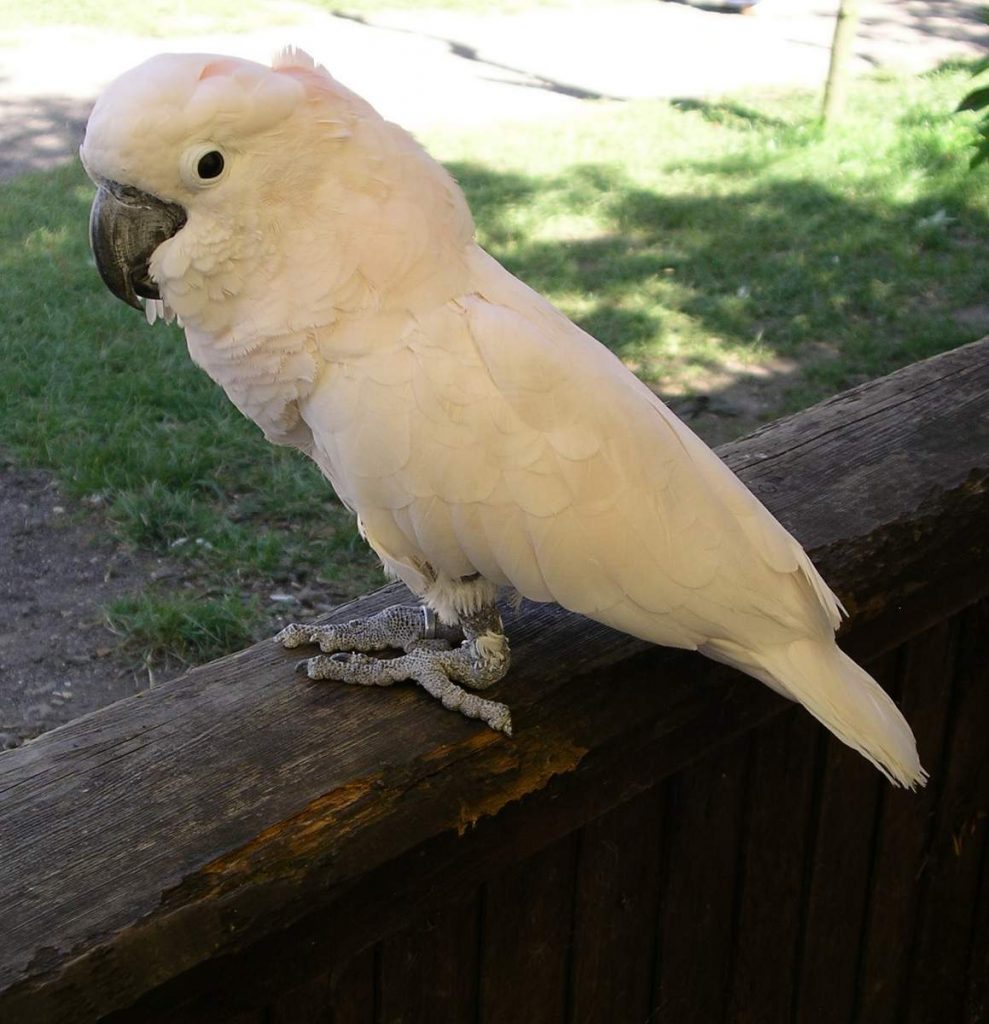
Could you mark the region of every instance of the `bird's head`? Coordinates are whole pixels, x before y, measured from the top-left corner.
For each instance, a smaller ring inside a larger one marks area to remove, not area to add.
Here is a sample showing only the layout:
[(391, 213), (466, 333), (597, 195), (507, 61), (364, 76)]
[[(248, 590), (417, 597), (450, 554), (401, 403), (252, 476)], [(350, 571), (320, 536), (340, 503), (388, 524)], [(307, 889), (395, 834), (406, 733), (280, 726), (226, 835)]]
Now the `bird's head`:
[[(405, 133), (384, 121), (373, 109), (298, 50), (286, 50), (268, 67), (238, 58), (198, 54), (160, 54), (124, 74), (108, 87), (93, 108), (79, 155), (98, 190), (91, 211), (90, 238), (99, 273), (113, 294), (139, 310), (143, 299), (162, 299), (184, 320), (219, 330), (220, 308), (243, 294), (273, 289), (252, 287), (278, 280), (312, 299), (318, 289), (338, 291), (325, 302), (339, 309), (368, 298), (356, 296), (355, 280), (368, 288), (384, 288), (428, 242), (417, 236), (449, 230), (461, 239), (470, 236), (470, 217), (456, 187)], [(420, 216), (430, 202), (440, 215)], [(254, 322), (265, 315), (252, 308), (248, 315)], [(381, 243), (402, 235), (400, 246)]]
[(91, 212), (90, 238), (98, 269), (108, 288), (126, 303), (141, 309), (140, 298), (160, 299), (159, 279), (184, 271), (182, 253), (176, 252), (178, 267), (162, 266), (167, 251), (161, 248), (193, 221), (198, 241), (219, 256), (225, 239), (242, 227), (237, 214), (255, 200), (261, 180), (260, 170), (271, 160), (271, 137), (283, 134), (306, 95), (299, 78), (251, 62), (208, 55), (161, 54), (125, 73), (109, 86), (94, 106), (80, 153), (84, 166), (98, 188)]

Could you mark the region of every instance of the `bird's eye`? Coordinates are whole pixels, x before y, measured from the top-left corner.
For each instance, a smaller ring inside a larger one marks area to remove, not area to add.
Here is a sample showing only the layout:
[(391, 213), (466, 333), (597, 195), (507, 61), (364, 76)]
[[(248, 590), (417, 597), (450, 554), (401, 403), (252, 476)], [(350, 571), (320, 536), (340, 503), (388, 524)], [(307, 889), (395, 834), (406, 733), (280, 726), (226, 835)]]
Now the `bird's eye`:
[(202, 155), (199, 159), (197, 165), (197, 173), (200, 179), (206, 180), (218, 177), (222, 172), (224, 168), (224, 159), (222, 154), (216, 150), (211, 150)]

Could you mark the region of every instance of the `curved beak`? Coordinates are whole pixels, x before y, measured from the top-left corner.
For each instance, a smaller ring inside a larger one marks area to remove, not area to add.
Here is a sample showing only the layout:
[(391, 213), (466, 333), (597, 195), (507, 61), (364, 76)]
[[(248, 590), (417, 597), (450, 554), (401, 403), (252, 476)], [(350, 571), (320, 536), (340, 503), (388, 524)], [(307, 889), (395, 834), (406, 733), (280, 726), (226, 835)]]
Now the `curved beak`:
[(90, 218), (90, 242), (100, 276), (110, 291), (121, 300), (139, 310), (144, 309), (138, 296), (151, 299), (161, 298), (157, 286), (149, 277), (149, 260), (159, 245), (171, 237), (185, 225), (187, 217), (182, 207), (159, 199), (138, 189), (111, 181), (105, 181), (100, 184), (92, 206)]

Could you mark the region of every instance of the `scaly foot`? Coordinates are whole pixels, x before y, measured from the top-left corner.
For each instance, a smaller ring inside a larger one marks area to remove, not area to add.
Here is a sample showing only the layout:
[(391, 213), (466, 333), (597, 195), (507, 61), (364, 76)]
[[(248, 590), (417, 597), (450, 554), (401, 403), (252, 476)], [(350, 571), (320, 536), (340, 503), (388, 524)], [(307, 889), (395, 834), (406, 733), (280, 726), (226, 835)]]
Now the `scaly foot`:
[[(434, 612), (424, 607), (394, 606), (367, 618), (336, 625), (288, 625), (274, 638), (288, 648), (317, 643), (323, 653), (299, 663), (299, 670), (312, 680), (331, 679), (355, 685), (388, 686), (403, 680), (413, 680), (448, 708), (484, 722), (491, 728), (512, 735), (510, 711), (506, 705), (483, 699), (461, 687), (459, 683), (476, 690), (488, 688), (504, 676), (510, 664), (509, 646), (496, 608), (484, 608), (473, 615), (461, 617), (460, 624), (465, 639), (457, 648), (450, 647), (460, 636), (459, 630), (438, 624)], [(399, 647), (405, 654), (391, 659), (367, 657), (366, 652), (382, 650)]]

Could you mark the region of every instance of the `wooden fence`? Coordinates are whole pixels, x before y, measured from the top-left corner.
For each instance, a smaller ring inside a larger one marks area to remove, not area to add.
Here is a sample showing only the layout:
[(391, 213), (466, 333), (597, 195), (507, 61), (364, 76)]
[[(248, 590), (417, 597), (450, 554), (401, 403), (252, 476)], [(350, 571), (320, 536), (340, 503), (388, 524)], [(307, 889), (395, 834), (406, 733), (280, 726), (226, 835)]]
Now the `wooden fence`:
[[(989, 1019), (989, 340), (874, 381), (722, 449), (723, 457), (808, 549), (852, 613), (841, 642), (893, 692), (914, 728), (932, 783), (918, 795), (896, 791), (803, 712), (751, 680), (690, 654), (652, 648), (549, 606), (505, 613), (516, 662), (497, 695), (514, 707), (516, 736), (512, 741), (445, 711), (410, 686), (381, 691), (300, 682), (291, 672), (294, 657), (269, 641), (79, 720), (0, 756), (0, 1021), (11, 1024), (172, 1024), (412, 1024), (812, 1022), (975, 1022)], [(391, 586), (328, 617), (342, 620), (408, 597)]]

